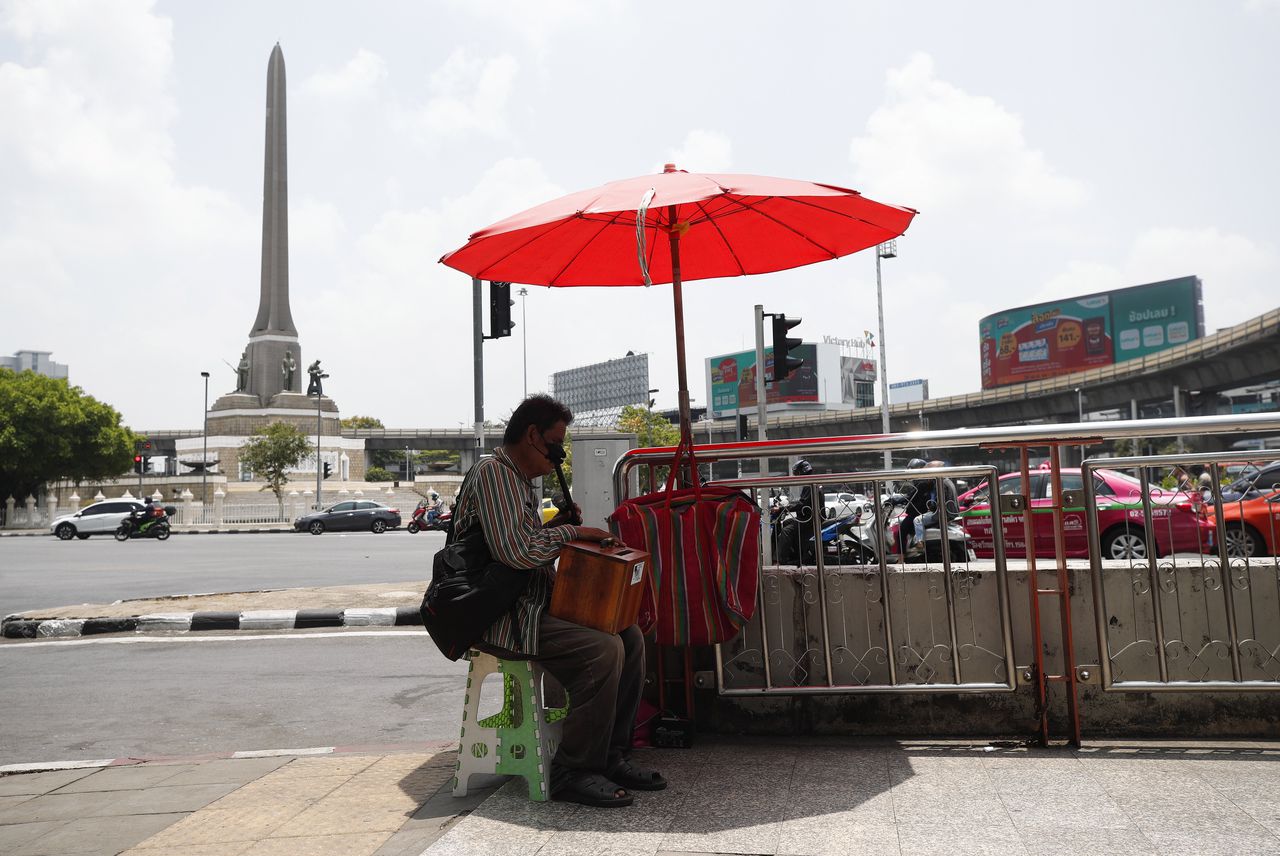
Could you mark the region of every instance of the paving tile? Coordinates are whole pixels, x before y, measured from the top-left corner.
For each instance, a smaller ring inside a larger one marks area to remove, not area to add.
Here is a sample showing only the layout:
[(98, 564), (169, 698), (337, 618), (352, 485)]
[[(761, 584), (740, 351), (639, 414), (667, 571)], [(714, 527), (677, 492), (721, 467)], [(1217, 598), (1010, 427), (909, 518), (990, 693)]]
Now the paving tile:
[(1144, 830), (1146, 836), (1152, 840), (1161, 856), (1265, 856), (1273, 856), (1280, 851), (1280, 840), (1272, 835), (1252, 835), (1209, 828), (1193, 830), (1167, 827), (1159, 830)]
[(51, 820), (69, 820), (81, 817), (111, 814), (111, 807), (119, 798), (119, 794), (108, 792), (93, 792), (76, 794), (48, 794), (37, 796), (18, 805), (0, 810), (0, 824), (27, 823)]
[(538, 851), (554, 835), (554, 831), (534, 829), (472, 814), (462, 822), (454, 826), (428, 848), (422, 856), (439, 856), (528, 856)]
[(246, 784), (263, 777), (288, 763), (291, 759), (287, 757), (271, 757), (266, 758), (232, 759), (218, 759), (200, 764), (165, 781), (169, 786), (197, 784), (232, 783)]
[(398, 830), (411, 815), (412, 811), (399, 808), (387, 808), (373, 801), (356, 803), (323, 800), (306, 809), (272, 832), (272, 837), (326, 836), (347, 833), (364, 833), (385, 832), (389, 834)]
[(292, 778), (345, 776), (350, 777), (365, 770), (378, 760), (379, 756), (320, 756), (295, 758), (270, 775), (275, 778)]
[(724, 812), (713, 815), (700, 815), (684, 814), (676, 818), (661, 841), (659, 849), (666, 850), (725, 853), (774, 854), (777, 849), (781, 825), (776, 814), (758, 812), (738, 813), (734, 803), (734, 813)]
[(11, 854), (21, 845), (34, 840), (70, 822), (63, 820), (8, 824), (0, 826), (0, 853)]
[(150, 814), (76, 819), (8, 852), (13, 856), (63, 856), (67, 854), (116, 854), (134, 845), (183, 818), (183, 814)]
[(241, 856), (371, 856), (390, 836), (390, 832), (354, 833), (304, 837), (271, 838), (258, 842), (243, 852)]
[(1244, 788), (1236, 787), (1221, 790), (1221, 793), (1235, 805), (1272, 833), (1280, 835), (1280, 799), (1275, 791), (1253, 787)]
[(1092, 828), (1137, 830), (1130, 815), (1105, 795), (1097, 796), (1091, 794), (1073, 795), (1046, 794), (1033, 791), (1024, 791), (1015, 793), (1002, 794), (1000, 798), (1014, 824), (1021, 830), (1028, 827), (1053, 827), (1087, 829)]
[(444, 833), (439, 821), (431, 828), (426, 827), (404, 828), (390, 836), (375, 852), (374, 856), (419, 856)]
[(194, 768), (195, 765), (136, 765), (104, 768), (59, 788), (56, 792), (60, 794), (97, 791), (109, 791), (130, 790), (152, 787)]
[(898, 828), (901, 853), (916, 856), (1016, 856), (1027, 856), (1028, 850), (1012, 825), (989, 825), (965, 822), (958, 825), (946, 826), (929, 824), (923, 825), (900, 823)]
[(237, 785), (233, 783), (172, 786), (162, 785), (140, 790), (111, 792), (117, 799), (111, 805), (111, 814), (148, 814), (197, 811), (208, 806), (236, 789)]
[(230, 791), (227, 795), (211, 804), (210, 808), (223, 809), (251, 808), (267, 802), (315, 803), (351, 779), (347, 776), (309, 776), (278, 779), (274, 773), (263, 778)]
[(776, 852), (782, 856), (877, 856), (884, 854), (898, 854), (900, 850), (898, 828), (893, 822), (877, 822), (854, 818), (824, 816), (787, 820), (781, 824)]
[(38, 795), (48, 793), (97, 772), (97, 769), (78, 769), (16, 774), (0, 776), (0, 796), (27, 794)]
[(266, 838), (278, 828), (308, 807), (306, 803), (265, 803), (251, 808), (231, 810), (206, 809), (190, 815), (137, 845), (140, 850), (155, 848), (202, 844), (217, 844), (229, 842), (251, 842)]
[(1090, 829), (1086, 827), (1047, 828), (1031, 831), (1022, 831), (1022, 841), (1032, 856), (1108, 856), (1157, 856), (1156, 846), (1137, 829)]
[(120, 856), (240, 856), (249, 848), (253, 846), (253, 842), (226, 842), (218, 844), (190, 845), (184, 845), (141, 850), (133, 849), (126, 851)]
[(7, 796), (0, 796), (0, 812), (7, 808), (11, 808), (34, 799), (36, 795), (9, 795)]

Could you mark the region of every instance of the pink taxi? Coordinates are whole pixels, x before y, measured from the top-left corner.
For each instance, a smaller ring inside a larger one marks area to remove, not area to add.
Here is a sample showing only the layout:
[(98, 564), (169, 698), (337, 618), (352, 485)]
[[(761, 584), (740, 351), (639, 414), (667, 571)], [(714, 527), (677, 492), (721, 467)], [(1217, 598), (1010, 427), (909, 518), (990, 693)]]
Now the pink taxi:
[[(1117, 470), (1094, 471), (1094, 490), (1097, 501), (1101, 554), (1103, 559), (1145, 559), (1147, 548), (1141, 484), (1136, 478)], [(1149, 487), (1156, 554), (1213, 552), (1214, 526), (1198, 494)], [(999, 479), (1000, 495), (1026, 495), (1032, 510), (1036, 557), (1055, 556), (1052, 487), (1049, 470), (1031, 471), (1029, 489), (1024, 489), (1021, 473), (1006, 474)], [(988, 484), (984, 483), (959, 496), (960, 515), (978, 558), (991, 558), (994, 554)], [(1079, 502), (1064, 509), (1063, 521), (1065, 553), (1069, 557), (1088, 557), (1088, 549), (1081, 469), (1061, 470), (1062, 489), (1080, 496)], [(1023, 512), (1004, 512), (1003, 523), (1007, 557), (1026, 557), (1026, 540)]]

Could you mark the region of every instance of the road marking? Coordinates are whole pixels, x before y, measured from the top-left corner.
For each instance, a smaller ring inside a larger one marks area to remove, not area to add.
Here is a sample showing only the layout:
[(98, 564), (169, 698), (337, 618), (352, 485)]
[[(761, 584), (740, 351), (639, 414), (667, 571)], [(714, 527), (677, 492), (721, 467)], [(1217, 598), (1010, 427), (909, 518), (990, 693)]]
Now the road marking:
[(73, 646), (111, 644), (182, 643), (236, 642), (240, 641), (318, 639), (368, 637), (398, 638), (408, 636), (429, 636), (425, 630), (345, 631), (335, 627), (338, 632), (318, 633), (258, 634), (246, 635), (242, 633), (224, 636), (163, 636), (141, 635), (135, 637), (94, 639), (81, 637), (59, 641), (28, 641), (16, 640), (0, 645), (0, 651), (48, 646), (68, 647)]

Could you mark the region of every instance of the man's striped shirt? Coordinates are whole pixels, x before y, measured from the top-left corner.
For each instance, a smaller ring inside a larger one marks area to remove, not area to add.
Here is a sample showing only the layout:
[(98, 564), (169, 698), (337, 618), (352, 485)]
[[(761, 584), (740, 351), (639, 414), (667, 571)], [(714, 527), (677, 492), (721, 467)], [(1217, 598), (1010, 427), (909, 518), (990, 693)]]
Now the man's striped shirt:
[(554, 564), (562, 545), (578, 536), (577, 527), (570, 526), (543, 527), (533, 484), (522, 473), (502, 448), (498, 448), (492, 457), (483, 458), (468, 474), (455, 507), (455, 538), (463, 538), (474, 525), (481, 525), (493, 560), (513, 568), (528, 569), (532, 575), (526, 590), (511, 609), (488, 628), (482, 638), (490, 645), (529, 655), (538, 654), (538, 630), (541, 617), (549, 604), (554, 580)]

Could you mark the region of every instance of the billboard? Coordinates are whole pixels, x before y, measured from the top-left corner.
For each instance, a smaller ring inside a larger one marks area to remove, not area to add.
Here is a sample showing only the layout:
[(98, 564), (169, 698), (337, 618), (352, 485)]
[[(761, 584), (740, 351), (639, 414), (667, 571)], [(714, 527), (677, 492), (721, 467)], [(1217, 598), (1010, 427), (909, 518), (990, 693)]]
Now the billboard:
[[(791, 352), (805, 363), (788, 378), (778, 383), (767, 384), (766, 394), (768, 410), (807, 409), (844, 404), (851, 405), (857, 400), (859, 387), (876, 378), (875, 361), (841, 355), (838, 345), (827, 343), (804, 343)], [(709, 357), (706, 362), (709, 408), (712, 418), (733, 417), (741, 410), (755, 412), (757, 406), (755, 350)], [(766, 372), (771, 375), (773, 366), (773, 349), (765, 347)]]
[(927, 379), (914, 379), (889, 384), (889, 404), (921, 402), (929, 399)]
[(584, 426), (612, 424), (625, 405), (647, 405), (649, 398), (649, 371), (647, 354), (630, 354), (621, 358), (556, 372), (551, 377), (552, 394), (575, 414), (575, 425)]
[(981, 376), (983, 389), (1059, 375), (1137, 358), (1204, 336), (1201, 280), (1190, 276), (1008, 310), (984, 318), (979, 321)]

